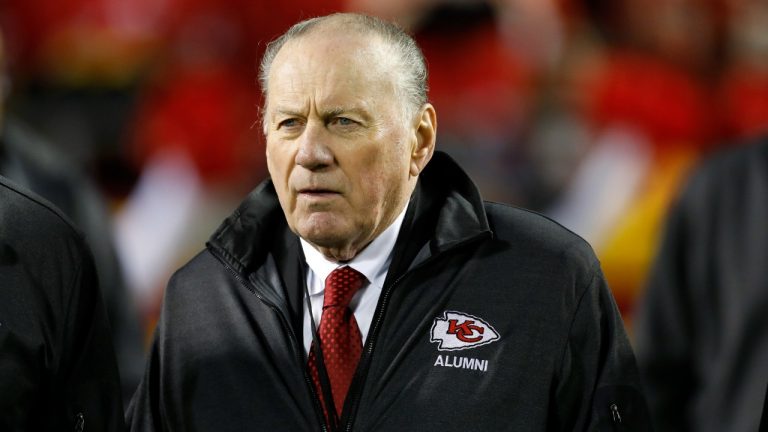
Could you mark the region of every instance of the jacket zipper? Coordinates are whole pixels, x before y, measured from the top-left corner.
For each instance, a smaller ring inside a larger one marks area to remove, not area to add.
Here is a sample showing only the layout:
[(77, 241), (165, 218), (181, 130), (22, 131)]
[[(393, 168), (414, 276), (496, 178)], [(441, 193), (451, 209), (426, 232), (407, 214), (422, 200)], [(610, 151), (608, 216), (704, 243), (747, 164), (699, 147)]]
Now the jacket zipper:
[[(428, 258), (413, 268), (399, 276), (392, 284), (388, 286), (382, 295), (380, 307), (371, 328), (370, 340), (367, 344), (366, 351), (367, 360), (366, 369), (362, 374), (362, 377), (367, 379), (368, 368), (372, 359), (370, 358), (376, 341), (378, 337), (378, 331), (392, 291), (402, 279), (414, 272), (430, 264), (447, 253), (463, 247), (483, 237), (483, 235), (479, 235), (460, 243), (456, 244), (440, 253), (432, 256)], [(363, 386), (361, 385), (356, 388), (352, 399), (349, 399), (352, 403), (349, 417), (344, 428), (344, 432), (351, 432), (358, 407), (359, 401)]]
[[(389, 297), (394, 287), (410, 272), (406, 272), (395, 280), (385, 291), (381, 300), (381, 307), (380, 307), (372, 328), (371, 339), (367, 344), (366, 353), (368, 363), (364, 372), (364, 378), (367, 379), (368, 367), (371, 361), (370, 357), (372, 353), (375, 342), (377, 338), (379, 326), (383, 318), (384, 311), (387, 306)], [(350, 432), (351, 430), (362, 390), (362, 386), (358, 386), (353, 396), (350, 400), (355, 402), (351, 407), (352, 410), (345, 426), (345, 431)]]
[[(214, 250), (209, 248), (210, 251), (235, 278), (239, 283), (247, 289), (261, 301), (276, 313), (279, 318), (282, 325), (288, 333), (291, 340), (291, 344), (298, 364), (303, 366), (303, 357), (298, 349), (298, 340), (293, 330), (282, 313), (276, 305), (258, 293), (250, 280), (244, 279), (242, 275), (234, 269)], [(303, 372), (305, 383), (312, 397), (315, 407), (315, 412), (323, 432), (328, 432), (327, 426), (322, 418), (320, 403), (314, 392), (312, 382), (307, 370), (302, 366), (301, 368)]]

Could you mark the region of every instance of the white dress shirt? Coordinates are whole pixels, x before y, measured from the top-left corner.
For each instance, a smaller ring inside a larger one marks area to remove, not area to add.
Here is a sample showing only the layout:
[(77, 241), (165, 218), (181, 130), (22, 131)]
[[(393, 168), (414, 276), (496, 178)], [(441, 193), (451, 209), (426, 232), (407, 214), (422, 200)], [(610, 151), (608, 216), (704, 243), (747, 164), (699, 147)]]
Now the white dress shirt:
[[(341, 263), (329, 260), (305, 240), (300, 239), (301, 244), (308, 267), (306, 282), (310, 298), (315, 324), (319, 326), (322, 313), (325, 287), (325, 280), (333, 270), (339, 267), (348, 266), (364, 275), (367, 280), (353, 297), (350, 303), (350, 307), (361, 332), (363, 344), (366, 339), (390, 265), (396, 240), (403, 222), (408, 205), (406, 207), (390, 226), (349, 262)], [(303, 305), (303, 338), (305, 350), (308, 354), (313, 339), (310, 319), (305, 295)]]

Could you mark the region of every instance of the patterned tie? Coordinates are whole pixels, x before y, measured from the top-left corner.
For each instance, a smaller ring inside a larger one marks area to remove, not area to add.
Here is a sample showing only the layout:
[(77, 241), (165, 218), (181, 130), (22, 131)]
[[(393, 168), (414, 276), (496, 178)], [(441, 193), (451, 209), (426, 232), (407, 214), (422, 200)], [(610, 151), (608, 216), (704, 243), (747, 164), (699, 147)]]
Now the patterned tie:
[[(325, 367), (330, 381), (334, 404), (340, 418), (346, 396), (362, 352), (362, 345), (361, 334), (353, 314), (348, 306), (353, 296), (362, 286), (366, 280), (365, 276), (353, 269), (345, 266), (334, 270), (326, 279), (325, 286), (324, 301), (318, 334), (321, 345)], [(317, 361), (314, 350), (310, 349), (308, 365), (317, 392), (323, 402), (323, 410), (327, 419), (328, 411), (323, 400), (323, 394), (319, 379)]]

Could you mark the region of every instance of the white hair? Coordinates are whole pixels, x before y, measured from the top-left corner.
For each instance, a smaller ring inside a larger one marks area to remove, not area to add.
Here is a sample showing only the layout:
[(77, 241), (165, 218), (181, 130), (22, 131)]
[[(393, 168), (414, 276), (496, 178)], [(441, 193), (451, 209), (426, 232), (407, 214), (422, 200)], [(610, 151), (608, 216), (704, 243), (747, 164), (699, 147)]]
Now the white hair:
[[(259, 78), (265, 105), (268, 97), (268, 85), (270, 70), (273, 62), (279, 51), (287, 42), (309, 34), (321, 24), (333, 21), (334, 26), (340, 25), (346, 29), (359, 32), (364, 35), (374, 35), (380, 38), (393, 54), (398, 67), (393, 72), (397, 73), (397, 89), (404, 104), (404, 112), (407, 118), (411, 118), (417, 112), (427, 103), (427, 67), (423, 54), (413, 38), (401, 28), (395, 24), (375, 17), (352, 13), (338, 13), (330, 15), (308, 19), (295, 24), (279, 37), (268, 44), (260, 65)], [(266, 132), (266, 119), (263, 118), (264, 127)]]

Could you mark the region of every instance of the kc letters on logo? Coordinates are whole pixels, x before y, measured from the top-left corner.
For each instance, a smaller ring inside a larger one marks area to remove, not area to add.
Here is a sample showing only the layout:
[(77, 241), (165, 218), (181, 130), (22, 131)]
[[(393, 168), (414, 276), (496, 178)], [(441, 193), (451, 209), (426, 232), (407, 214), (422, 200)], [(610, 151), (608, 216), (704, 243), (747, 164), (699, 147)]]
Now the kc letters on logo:
[(449, 351), (473, 348), (491, 343), (499, 339), (499, 335), (490, 324), (479, 318), (468, 314), (454, 311), (445, 311), (443, 317), (435, 318), (431, 331), (431, 335), (430, 342), (434, 342), (438, 343), (438, 351)]

